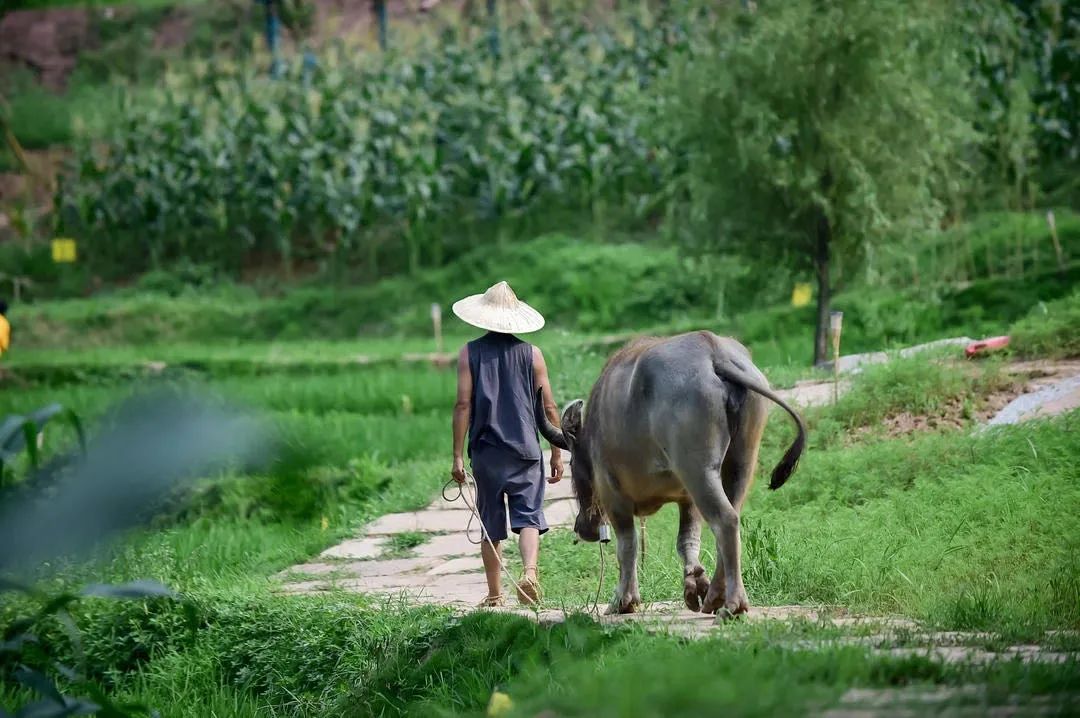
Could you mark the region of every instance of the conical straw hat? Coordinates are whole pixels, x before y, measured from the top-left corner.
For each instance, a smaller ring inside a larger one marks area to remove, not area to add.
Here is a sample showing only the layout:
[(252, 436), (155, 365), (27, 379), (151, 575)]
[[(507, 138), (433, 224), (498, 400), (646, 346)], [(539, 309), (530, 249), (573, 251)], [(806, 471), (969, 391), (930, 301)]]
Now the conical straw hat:
[(455, 303), (452, 308), (455, 315), (468, 324), (483, 329), (500, 333), (519, 334), (537, 331), (544, 327), (545, 321), (542, 315), (523, 301), (519, 300), (514, 292), (506, 282), (502, 281), (489, 288), (485, 293), (470, 296)]

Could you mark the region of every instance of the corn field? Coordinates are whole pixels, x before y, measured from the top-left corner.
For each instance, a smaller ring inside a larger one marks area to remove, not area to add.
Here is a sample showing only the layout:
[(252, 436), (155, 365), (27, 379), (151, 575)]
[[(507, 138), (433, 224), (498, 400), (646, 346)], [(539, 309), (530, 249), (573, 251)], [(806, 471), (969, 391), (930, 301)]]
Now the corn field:
[(345, 263), (366, 268), (370, 274), (439, 264), (481, 241), (498, 241), (512, 224), (568, 211), (601, 222), (612, 206), (642, 216), (652, 212), (662, 185), (658, 155), (644, 134), (651, 110), (643, 92), (688, 41), (679, 22), (632, 23), (618, 29), (588, 27), (565, 20), (539, 40), (523, 27), (505, 32), (501, 57), (493, 59), (484, 40), (471, 45), (448, 36), (434, 47), (408, 57), (346, 59), (341, 53), (324, 56), (316, 74), (305, 77), (299, 68), (281, 80), (267, 80), (252, 67), (201, 65), (182, 75), (170, 76), (154, 101), (131, 106), (107, 143), (81, 148), (75, 168), (58, 192), (61, 232), (80, 237), (99, 270), (137, 271), (185, 257), (232, 269), (251, 263)]

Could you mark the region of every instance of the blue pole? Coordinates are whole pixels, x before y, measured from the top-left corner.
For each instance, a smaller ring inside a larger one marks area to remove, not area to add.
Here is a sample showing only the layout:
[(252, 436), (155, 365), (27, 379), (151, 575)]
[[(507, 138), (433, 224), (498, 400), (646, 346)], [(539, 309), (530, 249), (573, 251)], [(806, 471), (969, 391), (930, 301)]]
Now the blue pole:
[(500, 54), (500, 42), (497, 12), (496, 0), (487, 0), (487, 11), (491, 25), (489, 39), (490, 49), (493, 57), (497, 59)]
[(259, 0), (264, 6), (266, 10), (266, 21), (265, 32), (268, 46), (271, 56), (271, 64), (270, 71), (271, 77), (278, 78), (281, 73), (281, 63), (278, 52), (278, 39), (280, 24), (275, 5), (275, 0)]
[(379, 43), (381, 51), (386, 51), (388, 46), (388, 24), (386, 4), (385, 0), (375, 0), (375, 6), (377, 18)]

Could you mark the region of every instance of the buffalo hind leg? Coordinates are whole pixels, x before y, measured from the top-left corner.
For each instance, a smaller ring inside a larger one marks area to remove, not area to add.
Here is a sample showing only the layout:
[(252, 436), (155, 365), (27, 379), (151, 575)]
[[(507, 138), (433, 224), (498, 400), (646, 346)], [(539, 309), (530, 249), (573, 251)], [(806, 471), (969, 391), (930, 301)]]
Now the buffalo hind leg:
[(726, 494), (718, 468), (712, 467), (703, 471), (696, 481), (686, 483), (701, 514), (715, 535), (717, 547), (717, 569), (702, 608), (704, 613), (715, 613), (720, 611), (729, 616), (744, 614), (750, 609), (741, 574), (739, 515)]
[(684, 586), (684, 602), (688, 609), (695, 612), (699, 611), (710, 587), (710, 583), (700, 562), (699, 554), (700, 548), (701, 516), (692, 502), (679, 503), (679, 529), (677, 541), (677, 551), (683, 565)]
[(613, 599), (606, 614), (623, 614), (636, 612), (641, 607), (641, 600), (637, 573), (638, 537), (632, 510), (618, 509), (609, 513), (617, 543), (617, 554), (619, 566), (619, 579)]
[(737, 513), (741, 514), (742, 505), (753, 481), (753, 477), (758, 458), (761, 439), (767, 420), (768, 406), (763, 397), (753, 396), (748, 398), (740, 418), (741, 428), (734, 435), (722, 462), (721, 473), (725, 493)]

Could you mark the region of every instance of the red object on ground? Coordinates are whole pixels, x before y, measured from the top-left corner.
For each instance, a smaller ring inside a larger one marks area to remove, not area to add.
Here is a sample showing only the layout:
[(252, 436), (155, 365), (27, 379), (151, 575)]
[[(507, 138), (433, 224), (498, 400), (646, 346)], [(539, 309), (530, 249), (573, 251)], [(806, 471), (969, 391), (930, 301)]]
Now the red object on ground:
[(974, 355), (1004, 348), (1008, 346), (1010, 341), (1010, 336), (998, 336), (974, 342), (968, 345), (965, 349), (965, 355), (970, 358)]

